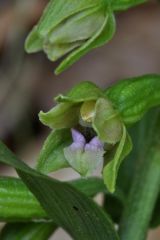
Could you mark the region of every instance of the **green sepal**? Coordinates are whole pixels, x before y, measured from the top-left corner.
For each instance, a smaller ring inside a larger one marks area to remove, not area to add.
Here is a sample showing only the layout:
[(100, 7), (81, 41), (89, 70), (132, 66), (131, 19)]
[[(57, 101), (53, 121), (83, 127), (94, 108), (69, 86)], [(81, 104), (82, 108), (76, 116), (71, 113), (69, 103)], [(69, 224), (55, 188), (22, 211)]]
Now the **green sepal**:
[(79, 41), (81, 41), (82, 44), (88, 39), (92, 36), (93, 36), (96, 31), (100, 28), (104, 20), (105, 16), (105, 8), (100, 5), (101, 6), (95, 6), (97, 7), (87, 9), (77, 14), (70, 17), (69, 18), (64, 24), (62, 23), (58, 26), (50, 33), (48, 42), (55, 45), (57, 44), (70, 43), (75, 43)]
[(115, 190), (116, 182), (119, 169), (122, 162), (125, 157), (129, 154), (132, 149), (132, 142), (130, 137), (129, 134), (128, 134), (125, 126), (123, 126), (123, 134), (120, 141), (113, 149), (109, 154), (110, 154), (108, 157), (106, 152), (106, 160), (110, 162), (103, 168), (103, 176), (104, 182), (110, 192), (114, 192)]
[(58, 102), (65, 102), (78, 103), (87, 101), (96, 100), (104, 95), (102, 90), (93, 83), (88, 81), (85, 81), (78, 84), (74, 87), (65, 95), (59, 95), (54, 99)]
[(69, 145), (70, 145), (72, 141), (71, 136), (70, 130), (66, 129), (64, 129), (60, 130), (52, 131), (50, 134), (47, 138), (41, 150), (38, 158), (37, 167), (36, 167), (38, 171), (39, 171), (46, 174), (52, 172), (53, 172), (62, 168), (69, 167), (68, 163), (65, 158), (63, 149)]
[(122, 134), (123, 125), (119, 117), (118, 112), (114, 109), (112, 104), (108, 99), (100, 98), (99, 98), (96, 103), (95, 110), (95, 116), (93, 120), (93, 127), (97, 134), (100, 140), (103, 142), (111, 144), (115, 144), (120, 141)]
[(86, 9), (92, 8), (98, 6), (102, 4), (104, 5), (104, 0), (93, 0), (95, 1), (89, 0), (73, 1), (69, 3), (65, 0), (51, 0), (47, 6), (42, 16), (38, 25), (38, 30), (40, 35), (45, 36), (53, 29), (57, 26), (62, 22), (69, 18), (69, 17), (82, 11)]
[(123, 121), (125, 125), (131, 125), (141, 120), (145, 113), (151, 108), (160, 104), (160, 75), (152, 74), (147, 74), (149, 75), (144, 75), (127, 79), (120, 81), (116, 84), (105, 90), (104, 93), (111, 101), (119, 112)]
[(99, 31), (91, 38), (84, 44), (76, 50), (74, 51), (65, 58), (55, 71), (56, 74), (59, 74), (68, 68), (74, 63), (78, 60), (84, 55), (94, 48), (96, 48), (103, 45), (109, 41), (113, 36), (115, 32), (116, 25), (115, 23), (115, 19), (113, 13), (112, 14), (111, 10), (107, 9), (106, 16), (103, 24)]
[(37, 26), (34, 26), (32, 30), (28, 36), (25, 42), (25, 49), (27, 53), (34, 53), (43, 49), (43, 40), (39, 35), (38, 31), (37, 30)]
[(45, 113), (41, 111), (39, 114), (39, 118), (40, 120), (43, 124), (48, 126), (53, 129), (71, 128), (77, 125), (79, 121), (80, 111), (80, 107), (83, 102), (93, 100), (97, 100), (98, 98), (103, 96), (103, 91), (99, 88), (93, 83), (89, 82), (82, 82), (76, 86), (66, 95), (59, 95), (54, 99), (60, 104), (58, 104), (48, 112), (46, 113)]
[(50, 110), (49, 112), (45, 113), (41, 111), (39, 114), (39, 118), (41, 122), (45, 125), (51, 127), (49, 128), (55, 129), (70, 128), (75, 126), (76, 125), (77, 125), (79, 118), (79, 104), (67, 103), (60, 103)]
[(148, 1), (146, 0), (112, 0), (111, 2), (111, 6), (114, 11), (119, 11), (126, 10), (130, 8), (144, 3)]

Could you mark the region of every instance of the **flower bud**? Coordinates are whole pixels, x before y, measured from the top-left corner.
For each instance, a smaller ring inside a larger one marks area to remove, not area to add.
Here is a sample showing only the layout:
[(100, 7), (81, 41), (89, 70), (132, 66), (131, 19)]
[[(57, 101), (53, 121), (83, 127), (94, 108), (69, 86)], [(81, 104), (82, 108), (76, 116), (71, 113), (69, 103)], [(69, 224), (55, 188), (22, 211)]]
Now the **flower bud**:
[(80, 1), (72, 0), (70, 4), (67, 0), (51, 0), (42, 17), (39, 23), (34, 27), (32, 31), (29, 35), (26, 41), (25, 47), (27, 52), (31, 53), (43, 50), (51, 61), (55, 61), (65, 55), (69, 54), (66, 58), (61, 64), (56, 71), (56, 73), (60, 73), (67, 68), (76, 61), (83, 55), (92, 49), (99, 46), (104, 44), (112, 38), (115, 28), (115, 24), (113, 14), (110, 8), (110, 0), (98, 0), (90, 1), (92, 0)]

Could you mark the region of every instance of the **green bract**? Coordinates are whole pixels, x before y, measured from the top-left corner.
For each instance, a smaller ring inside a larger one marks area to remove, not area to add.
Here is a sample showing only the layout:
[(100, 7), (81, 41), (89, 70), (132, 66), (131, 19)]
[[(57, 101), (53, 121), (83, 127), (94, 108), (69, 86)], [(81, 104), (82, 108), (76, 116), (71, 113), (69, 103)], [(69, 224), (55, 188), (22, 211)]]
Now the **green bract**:
[(33, 29), (29, 35), (26, 41), (25, 48), (28, 53), (33, 53), (38, 51), (43, 50), (51, 61), (55, 61), (68, 53), (69, 53), (60, 65), (56, 70), (57, 74), (61, 72), (67, 68), (75, 62), (82, 56), (88, 52), (92, 49), (102, 45), (107, 42), (111, 39), (115, 31), (115, 22), (113, 13), (110, 7), (110, 0), (72, 0), (68, 1), (64, 0), (51, 0), (44, 12), (39, 22)]
[[(105, 166), (103, 171), (104, 181), (110, 191), (114, 191), (119, 167), (121, 162), (130, 151), (132, 146), (131, 141), (127, 133), (126, 128), (118, 112), (114, 107), (111, 101), (105, 96), (104, 92), (91, 82), (82, 82), (71, 90), (67, 95), (60, 95), (56, 97), (57, 105), (47, 113), (40, 112), (39, 116), (42, 123), (54, 129), (45, 144), (40, 155), (37, 168), (41, 171), (46, 173), (52, 171), (54, 171), (60, 168), (67, 167), (68, 162), (65, 158), (64, 149), (72, 143), (71, 137), (71, 133), (69, 133), (69, 128), (76, 128), (83, 133), (87, 130), (92, 136), (98, 136), (99, 140), (104, 144), (104, 149), (105, 153), (104, 158)], [(84, 172), (79, 167), (78, 168), (78, 172)], [(77, 163), (71, 165), (77, 166), (78, 162)], [(89, 166), (91, 171), (93, 166)], [(81, 161), (78, 156), (77, 160)], [(84, 158), (82, 161), (85, 164)], [(98, 158), (97, 162), (101, 160)], [(67, 135), (70, 134), (70, 137)]]

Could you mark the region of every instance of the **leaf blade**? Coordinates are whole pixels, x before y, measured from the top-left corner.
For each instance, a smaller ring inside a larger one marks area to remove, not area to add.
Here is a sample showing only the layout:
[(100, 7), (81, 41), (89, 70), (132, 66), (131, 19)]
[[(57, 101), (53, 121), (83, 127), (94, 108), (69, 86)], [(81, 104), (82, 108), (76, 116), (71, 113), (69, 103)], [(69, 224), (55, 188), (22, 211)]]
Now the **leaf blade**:
[(76, 190), (68, 184), (57, 181), (41, 174), (30, 168), (22, 162), (15, 157), (4, 145), (5, 144), (0, 143), (0, 161), (15, 167), (19, 175), (23, 180), (28, 187), (34, 194), (53, 221), (59, 226), (63, 227), (73, 238), (77, 240), (86, 239), (91, 239), (96, 240), (98, 239), (105, 240), (107, 236), (107, 240), (117, 240), (118, 237), (111, 221), (107, 215), (92, 201), (83, 194)]

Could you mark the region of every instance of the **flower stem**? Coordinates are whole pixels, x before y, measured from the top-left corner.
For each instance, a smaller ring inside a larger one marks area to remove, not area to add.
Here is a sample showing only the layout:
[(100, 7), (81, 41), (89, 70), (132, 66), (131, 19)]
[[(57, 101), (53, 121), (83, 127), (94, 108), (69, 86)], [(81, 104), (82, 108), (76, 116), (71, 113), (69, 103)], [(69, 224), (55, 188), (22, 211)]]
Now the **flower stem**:
[(160, 190), (160, 152), (157, 148), (153, 148), (149, 150), (147, 157), (140, 162), (136, 173), (133, 182), (129, 195), (128, 200), (122, 219), (120, 226), (120, 240), (142, 240), (146, 239), (148, 229), (154, 207)]

